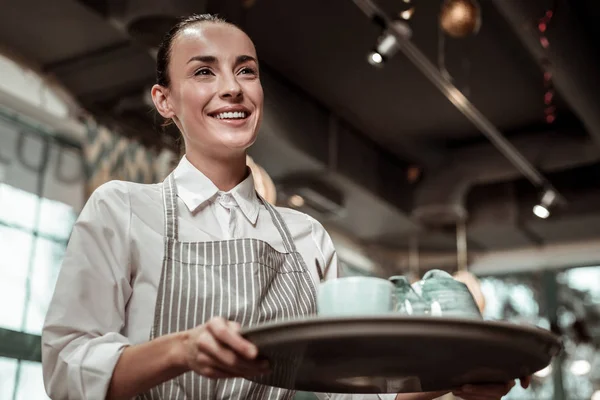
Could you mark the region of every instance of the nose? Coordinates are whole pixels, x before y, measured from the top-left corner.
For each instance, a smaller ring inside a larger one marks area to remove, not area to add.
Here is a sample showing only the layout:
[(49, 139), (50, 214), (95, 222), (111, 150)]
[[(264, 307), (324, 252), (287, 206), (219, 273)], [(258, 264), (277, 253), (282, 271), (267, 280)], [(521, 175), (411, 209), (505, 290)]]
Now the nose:
[(222, 99), (234, 99), (241, 98), (243, 94), (242, 88), (234, 74), (227, 74), (222, 76), (219, 94)]

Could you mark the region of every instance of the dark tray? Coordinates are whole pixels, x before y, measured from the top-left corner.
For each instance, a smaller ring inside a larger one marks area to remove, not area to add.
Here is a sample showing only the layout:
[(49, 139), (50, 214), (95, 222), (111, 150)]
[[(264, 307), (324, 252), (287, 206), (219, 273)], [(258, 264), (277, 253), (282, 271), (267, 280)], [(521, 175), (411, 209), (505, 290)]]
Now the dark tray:
[(446, 318), (388, 316), (360, 318), (315, 318), (267, 324), (246, 329), (243, 335), (257, 345), (261, 356), (270, 360), (273, 373), (251, 379), (256, 382), (283, 388), (314, 392), (337, 393), (392, 393), (449, 390), (470, 383), (499, 383), (529, 375), (547, 366), (562, 347), (559, 338), (548, 331), (540, 328), (509, 323)]

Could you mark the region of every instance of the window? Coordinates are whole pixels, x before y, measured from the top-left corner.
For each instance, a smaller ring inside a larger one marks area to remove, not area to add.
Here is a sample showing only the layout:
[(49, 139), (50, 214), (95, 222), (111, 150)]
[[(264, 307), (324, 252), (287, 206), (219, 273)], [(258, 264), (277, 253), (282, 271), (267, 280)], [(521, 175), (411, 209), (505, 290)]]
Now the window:
[(73, 171), (73, 165), (81, 166), (69, 159), (80, 157), (78, 149), (61, 144), (50, 138), (31, 130), (25, 136), (16, 125), (9, 124), (0, 118), (0, 305), (0, 334), (5, 345), (0, 348), (0, 385), (0, 399), (24, 399), (31, 400), (46, 399), (39, 359), (40, 349), (39, 337), (67, 244), (83, 194), (83, 179), (70, 181), (64, 179), (64, 170)]
[(40, 198), (33, 194), (0, 183), (0, 254), (0, 273), (3, 278), (0, 282), (0, 302), (13, 305), (9, 307), (2, 307), (0, 313), (0, 327), (36, 334), (40, 334), (48, 304), (51, 298), (70, 231), (76, 219), (76, 213), (68, 206), (58, 202)]
[[(10, 304), (10, 307), (0, 307), (0, 328), (40, 335), (47, 310), (54, 288), (70, 232), (77, 216), (72, 208), (60, 202), (48, 200), (4, 184), (0, 183), (0, 262), (0, 304)], [(15, 399), (46, 399), (42, 381), (41, 363), (37, 362), (19, 361), (15, 359), (0, 359), (0, 398)]]

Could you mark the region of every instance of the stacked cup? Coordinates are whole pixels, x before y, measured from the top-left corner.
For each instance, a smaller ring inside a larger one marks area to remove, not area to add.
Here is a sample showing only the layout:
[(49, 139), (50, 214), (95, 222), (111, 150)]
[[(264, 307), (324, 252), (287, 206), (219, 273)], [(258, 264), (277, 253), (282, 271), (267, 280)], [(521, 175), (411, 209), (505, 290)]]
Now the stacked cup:
[(474, 319), (483, 319), (474, 299), (466, 285), (456, 280), (447, 272), (440, 270), (429, 270), (421, 280), (411, 285), (405, 276), (393, 276), (388, 280), (372, 277), (351, 277), (341, 278), (324, 282), (319, 286), (317, 302), (318, 314), (325, 317), (339, 316), (343, 317), (366, 316), (378, 316), (388, 314), (396, 314), (414, 316), (448, 317)]

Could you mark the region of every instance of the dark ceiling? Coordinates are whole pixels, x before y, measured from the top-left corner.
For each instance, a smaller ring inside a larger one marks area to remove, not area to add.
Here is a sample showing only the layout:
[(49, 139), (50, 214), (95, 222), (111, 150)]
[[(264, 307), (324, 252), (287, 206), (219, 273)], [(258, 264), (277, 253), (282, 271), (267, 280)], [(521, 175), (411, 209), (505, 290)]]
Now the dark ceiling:
[[(442, 95), (406, 57), (399, 53), (378, 70), (366, 62), (367, 53), (372, 49), (380, 32), (351, 0), (308, 0), (297, 2), (274, 0), (245, 1), (252, 6), (243, 9), (239, 0), (208, 1), (130, 0), (20, 0), (4, 6), (0, 19), (0, 43), (7, 53), (22, 59), (64, 86), (86, 111), (123, 133), (153, 147), (174, 146), (177, 133), (159, 134), (158, 121), (146, 97), (154, 79), (154, 61), (146, 41), (155, 39), (172, 16), (188, 12), (217, 12), (242, 26), (255, 42), (261, 62), (271, 81), (266, 87), (284, 87), (289, 96), (264, 91), (282, 104), (293, 97), (313, 106), (316, 126), (332, 117), (341, 123), (340, 129), (357, 144), (339, 143), (349, 151), (338, 156), (339, 171), (327, 175), (333, 185), (341, 187), (350, 205), (346, 216), (330, 221), (363, 240), (402, 248), (416, 224), (409, 219), (414, 195), (430, 177), (442, 177), (459, 162), (470, 163), (460, 177), (486, 169), (486, 161), (458, 158), (461, 151), (482, 146), (499, 157), (486, 138)], [(600, 105), (591, 101), (598, 76), (589, 76), (586, 110), (557, 91), (554, 103), (559, 117), (552, 126), (544, 123), (544, 86), (540, 62), (524, 44), (525, 40), (498, 5), (498, 1), (480, 0), (483, 24), (477, 36), (464, 39), (444, 38), (445, 65), (458, 89), (505, 135), (515, 141), (525, 135), (534, 139), (527, 148), (561, 147), (561, 140), (579, 140), (582, 144), (549, 172), (564, 173), (556, 187), (574, 197), (573, 203), (586, 212), (560, 215), (553, 221), (531, 221), (530, 208), (539, 192), (527, 183), (513, 183), (521, 176), (506, 162), (507, 179), (487, 178), (481, 173), (468, 185), (474, 187), (466, 202), (472, 217), (469, 239), (473, 248), (490, 249), (526, 246), (600, 236), (600, 230), (587, 228), (586, 216), (600, 216), (596, 193), (597, 179), (578, 167), (593, 168), (600, 159), (589, 139), (599, 132), (586, 111)], [(284, 127), (257, 143), (255, 153), (277, 181), (287, 172), (297, 170), (326, 171), (331, 151), (310, 149), (312, 141), (327, 144), (329, 133), (305, 128), (303, 111), (281, 106), (290, 118), (274, 119), (269, 126)], [(441, 35), (437, 26), (441, 1), (412, 0), (416, 10), (409, 23), (414, 44), (437, 66)], [(598, 1), (579, 1), (572, 7), (562, 0), (556, 10), (557, 17), (562, 15), (560, 6), (569, 8), (568, 17), (580, 27), (577, 49), (594, 39), (600, 31), (592, 15), (598, 15)], [(597, 49), (583, 54), (566, 54), (575, 33), (570, 32), (561, 43), (553, 38), (562, 33), (557, 25), (555, 36), (551, 37), (551, 55), (560, 76), (579, 78), (568, 67), (577, 57), (591, 67), (598, 63)], [(149, 27), (157, 31), (136, 39), (131, 36), (132, 12), (128, 16), (127, 5), (165, 17)], [(524, 221), (508, 218), (497, 209), (479, 218), (500, 195), (512, 191), (506, 200), (527, 215)], [(452, 233), (425, 230), (425, 249), (445, 251), (454, 249)], [(294, 157), (286, 155), (270, 161), (267, 155), (280, 135), (299, 146)], [(553, 2), (542, 0), (527, 1), (529, 15), (521, 15), (532, 27)], [(401, 0), (378, 0), (378, 4), (393, 17), (406, 5)], [(417, 165), (421, 181), (408, 182), (406, 167), (412, 164)], [(576, 90), (577, 79), (563, 79), (561, 88)], [(579, 153), (586, 153), (585, 161), (576, 161)], [(506, 4), (520, 4), (515, 0), (506, 0)], [(361, 225), (370, 233), (361, 235)], [(578, 181), (578, 190), (569, 188)], [(459, 179), (448, 174), (448, 180)]]

